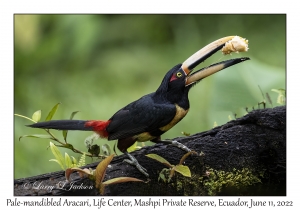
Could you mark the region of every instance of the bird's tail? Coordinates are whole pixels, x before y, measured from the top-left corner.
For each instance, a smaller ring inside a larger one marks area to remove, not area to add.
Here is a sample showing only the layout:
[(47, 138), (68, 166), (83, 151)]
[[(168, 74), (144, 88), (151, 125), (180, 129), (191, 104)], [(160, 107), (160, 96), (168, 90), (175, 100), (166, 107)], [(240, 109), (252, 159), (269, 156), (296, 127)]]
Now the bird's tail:
[(50, 129), (63, 130), (82, 130), (91, 131), (93, 130), (92, 127), (85, 127), (85, 123), (88, 121), (78, 120), (54, 120), (50, 121), (40, 122), (27, 126), (34, 128)]
[(50, 121), (40, 122), (30, 125), (26, 125), (33, 128), (49, 129), (64, 130), (73, 130), (90, 131), (94, 131), (100, 135), (100, 136), (105, 138), (108, 137), (108, 132), (107, 134), (106, 128), (110, 122), (111, 121), (100, 121), (92, 120), (88, 121), (78, 120), (52, 120)]

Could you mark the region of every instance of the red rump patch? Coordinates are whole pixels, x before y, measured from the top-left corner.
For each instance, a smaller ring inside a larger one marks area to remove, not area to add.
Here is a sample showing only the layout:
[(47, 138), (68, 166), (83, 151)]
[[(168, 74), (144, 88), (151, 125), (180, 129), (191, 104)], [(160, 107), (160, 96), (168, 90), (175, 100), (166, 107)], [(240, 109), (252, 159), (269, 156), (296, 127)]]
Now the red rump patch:
[(95, 132), (101, 136), (99, 137), (106, 138), (107, 138), (109, 134), (108, 133), (106, 130), (106, 127), (110, 124), (110, 120), (106, 121), (92, 120), (85, 122), (85, 127), (93, 127), (94, 132)]

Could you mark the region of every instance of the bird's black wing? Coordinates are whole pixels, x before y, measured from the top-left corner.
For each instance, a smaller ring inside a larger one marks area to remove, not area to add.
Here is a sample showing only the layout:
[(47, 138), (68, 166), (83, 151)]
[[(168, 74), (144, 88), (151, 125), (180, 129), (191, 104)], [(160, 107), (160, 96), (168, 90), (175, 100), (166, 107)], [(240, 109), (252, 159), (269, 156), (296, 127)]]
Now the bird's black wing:
[(174, 117), (176, 113), (176, 106), (173, 104), (159, 103), (155, 103), (152, 98), (152, 93), (143, 97), (138, 100), (131, 103), (126, 106), (113, 115), (110, 119), (111, 121), (107, 128), (109, 135), (108, 140), (121, 139), (129, 137), (145, 132), (150, 132), (168, 124)]

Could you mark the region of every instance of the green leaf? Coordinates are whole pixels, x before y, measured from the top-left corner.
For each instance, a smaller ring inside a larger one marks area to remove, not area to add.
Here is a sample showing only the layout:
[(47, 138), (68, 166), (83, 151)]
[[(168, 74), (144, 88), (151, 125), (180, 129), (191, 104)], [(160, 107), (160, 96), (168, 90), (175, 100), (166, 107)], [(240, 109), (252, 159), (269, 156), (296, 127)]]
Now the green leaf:
[(72, 163), (73, 165), (77, 165), (77, 161), (75, 157), (71, 156), (72, 158)]
[(216, 121), (215, 121), (213, 125), (213, 128), (217, 127), (218, 125)]
[(55, 143), (54, 145), (51, 141), (50, 144), (50, 148), (57, 161), (62, 167), (64, 169), (65, 169), (64, 166), (64, 159), (61, 153), (55, 145)]
[(68, 130), (63, 130), (62, 132), (64, 140), (66, 141), (67, 137)]
[(145, 181), (136, 178), (130, 177), (116, 177), (118, 178), (114, 178), (106, 181), (101, 184), (105, 185), (114, 184), (126, 182), (143, 182)]
[(184, 176), (189, 177), (191, 177), (191, 173), (189, 168), (188, 166), (180, 165), (176, 165), (174, 168), (174, 170), (180, 173)]
[(268, 103), (273, 107), (271, 98), (269, 94), (270, 93), (265, 93)]
[(39, 122), (41, 118), (41, 110), (37, 110), (39, 111), (34, 112), (32, 116), (32, 119), (37, 122)]
[(13, 114), (16, 116), (27, 119), (35, 123), (37, 122), (32, 119), (28, 117), (21, 115), (17, 114)]
[(162, 170), (159, 174), (158, 181), (160, 181), (160, 179), (164, 181), (165, 182), (166, 182), (166, 178), (164, 173), (163, 172)]
[(76, 114), (80, 111), (75, 111), (71, 113), (70, 120), (72, 120), (75, 115)]
[(231, 115), (228, 115), (228, 120), (231, 121), (232, 119)]
[(136, 150), (143, 148), (139, 146), (138, 146), (137, 142), (138, 141), (134, 142), (134, 144), (130, 146), (127, 150), (127, 152), (132, 152)]
[(171, 164), (166, 160), (162, 157), (156, 154), (147, 154), (146, 156), (155, 160), (157, 160), (157, 161), (162, 163), (171, 168), (173, 167), (172, 164)]
[(63, 171), (65, 169), (62, 163), (55, 159), (50, 159), (49, 161), (57, 162), (60, 166), (62, 169)]
[(128, 148), (127, 150), (129, 153), (135, 151), (137, 148), (137, 140), (133, 145)]
[(70, 157), (65, 151), (65, 164), (67, 168), (71, 168), (72, 166), (72, 162)]
[(52, 119), (52, 118), (56, 112), (58, 108), (61, 103), (57, 103), (52, 109), (49, 113), (45, 120), (46, 121), (48, 121)]
[(277, 102), (277, 103), (282, 105), (285, 104), (285, 99), (286, 93), (285, 89), (271, 89), (271, 91), (278, 93)]
[[(64, 130), (62, 131), (64, 139), (66, 141), (68, 130)], [(72, 120), (76, 113), (80, 112), (79, 111), (75, 111), (71, 113), (70, 120)]]
[(185, 136), (190, 136), (190, 133), (188, 133), (184, 131), (180, 132)]
[(21, 135), (23, 136), (19, 137), (19, 140), (21, 140), (21, 138), (26, 137), (38, 138), (49, 139), (53, 139), (53, 137), (49, 135), (45, 134), (33, 134), (29, 135)]
[(85, 157), (86, 157), (85, 153), (83, 154), (82, 155), (79, 160), (78, 165), (78, 167), (84, 166), (85, 164)]

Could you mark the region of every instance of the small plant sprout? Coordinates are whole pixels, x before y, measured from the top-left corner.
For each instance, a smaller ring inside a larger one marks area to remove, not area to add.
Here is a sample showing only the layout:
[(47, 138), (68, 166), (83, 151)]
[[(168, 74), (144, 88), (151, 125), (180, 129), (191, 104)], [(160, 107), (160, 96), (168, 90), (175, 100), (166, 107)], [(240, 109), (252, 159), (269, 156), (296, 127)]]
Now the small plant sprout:
[(79, 167), (86, 165), (85, 164), (85, 157), (86, 157), (85, 153), (83, 153), (79, 160), (78, 164), (76, 165)]
[(278, 93), (277, 102), (278, 104), (283, 105), (285, 104), (286, 100), (286, 90), (284, 89), (271, 89), (271, 91)]
[[(182, 157), (179, 163), (180, 164), (174, 165), (170, 164), (167, 160), (160, 156), (156, 154), (150, 154), (146, 155), (146, 156), (155, 160), (167, 166), (169, 168), (165, 168), (160, 172), (158, 180), (162, 179), (165, 182), (170, 182), (171, 178), (174, 176), (175, 172), (175, 171), (187, 177), (191, 177), (191, 173), (189, 168), (190, 167), (182, 165), (187, 157), (192, 154), (198, 154), (194, 151), (191, 151), (182, 156)], [(166, 176), (168, 176), (168, 179), (166, 179)]]
[(271, 106), (272, 108), (273, 106), (272, 101), (270, 96), (269, 93), (266, 93), (266, 97), (268, 102)]
[(32, 120), (36, 122), (39, 122), (41, 118), (41, 110), (37, 110), (39, 111), (34, 112), (32, 116)]
[(51, 151), (55, 158), (56, 159), (51, 159), (48, 161), (53, 161), (59, 164), (63, 171), (64, 170), (67, 168), (78, 166), (79, 167), (80, 165), (80, 160), (78, 165), (76, 160), (72, 155), (72, 160), (71, 158), (66, 152), (64, 158), (63, 156), (57, 147), (51, 141), (50, 143), (50, 147)]
[(217, 127), (218, 125), (216, 121), (215, 121), (213, 125), (213, 128)]
[(190, 133), (188, 133), (184, 131), (180, 132), (185, 136), (190, 136)]
[(106, 172), (108, 166), (112, 160), (114, 156), (114, 154), (113, 154), (107, 157), (98, 164), (95, 170), (89, 169), (83, 169), (76, 167), (72, 168), (68, 168), (65, 172), (65, 176), (67, 181), (70, 181), (70, 177), (71, 173), (76, 172), (80, 173), (79, 174), (81, 178), (82, 177), (86, 176), (92, 180), (95, 180), (95, 187), (99, 189), (100, 194), (103, 195), (105, 191), (105, 186), (112, 184), (114, 184), (126, 182), (145, 182), (142, 180), (131, 177), (119, 177), (108, 180), (104, 182), (103, 182)]
[(137, 142), (136, 142), (126, 150), (129, 152), (133, 152), (134, 151), (142, 148), (140, 145), (139, 147)]

